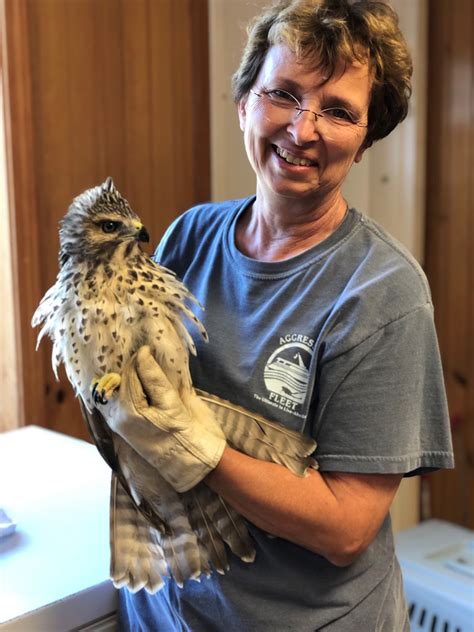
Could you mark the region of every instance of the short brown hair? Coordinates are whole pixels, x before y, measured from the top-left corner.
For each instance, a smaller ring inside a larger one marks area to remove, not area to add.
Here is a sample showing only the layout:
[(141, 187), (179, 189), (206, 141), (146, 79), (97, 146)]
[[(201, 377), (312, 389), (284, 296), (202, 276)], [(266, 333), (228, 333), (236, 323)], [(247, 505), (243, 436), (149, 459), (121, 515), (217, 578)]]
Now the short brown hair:
[(373, 82), (368, 115), (368, 129), (364, 144), (367, 148), (375, 141), (385, 137), (406, 117), (411, 90), (412, 63), (410, 54), (398, 24), (398, 16), (390, 6), (383, 1), (369, 0), (279, 0), (257, 17), (249, 27), (247, 43), (238, 69), (233, 78), (233, 95), (236, 102), (246, 96), (253, 85), (264, 61), (268, 50), (272, 45), (283, 43), (291, 48), (300, 59), (314, 59), (316, 67), (333, 74), (337, 63), (367, 62), (373, 75)]

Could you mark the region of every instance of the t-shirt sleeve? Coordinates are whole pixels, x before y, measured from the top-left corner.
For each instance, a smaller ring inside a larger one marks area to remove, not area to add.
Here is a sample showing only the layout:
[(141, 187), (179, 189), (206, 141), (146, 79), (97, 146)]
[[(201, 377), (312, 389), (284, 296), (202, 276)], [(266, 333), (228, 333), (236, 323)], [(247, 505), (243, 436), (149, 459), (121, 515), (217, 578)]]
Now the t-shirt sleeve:
[(209, 242), (225, 212), (227, 207), (223, 205), (205, 204), (200, 204), (189, 209), (176, 218), (167, 229), (156, 249), (153, 258), (159, 264), (174, 271), (179, 278), (183, 278), (190, 263), (199, 256), (201, 251), (207, 252)]
[(153, 257), (154, 261), (159, 264), (174, 270), (174, 261), (176, 258), (176, 244), (179, 243), (177, 235), (180, 222), (180, 216), (169, 225), (155, 250)]
[(449, 422), (442, 369), (433, 319), (432, 306), (428, 303), (386, 325), (346, 352), (333, 354), (327, 361), (322, 360), (315, 387), (316, 393), (313, 433), (318, 443), (317, 456), (321, 470), (361, 473), (400, 473), (412, 475), (433, 469), (454, 467)]

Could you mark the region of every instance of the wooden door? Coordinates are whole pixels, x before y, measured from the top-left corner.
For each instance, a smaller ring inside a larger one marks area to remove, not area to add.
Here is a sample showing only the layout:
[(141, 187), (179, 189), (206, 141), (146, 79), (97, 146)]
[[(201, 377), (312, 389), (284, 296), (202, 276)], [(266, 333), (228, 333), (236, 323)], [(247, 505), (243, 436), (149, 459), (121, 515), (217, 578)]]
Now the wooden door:
[(474, 528), (474, 148), (474, 5), (471, 0), (429, 0), (429, 58), (428, 115), (426, 266), (435, 305), (435, 316), (444, 366), (452, 424), (456, 463), (456, 470), (436, 473), (429, 478), (432, 515)]
[[(86, 437), (76, 400), (64, 376), (58, 384), (52, 375), (48, 343), (35, 352), (36, 333), (30, 327), (31, 316), (45, 290), (54, 282), (57, 271), (58, 223), (74, 196), (112, 176), (119, 191), (126, 197), (152, 234), (152, 248), (174, 217), (195, 203), (210, 198), (207, 0), (1, 0), (3, 54), (2, 75), (4, 89), (10, 204), (10, 234), (15, 292), (14, 316), (16, 344), (17, 386), (14, 393), (4, 393), (0, 384), (0, 397), (16, 397), (17, 424), (34, 423), (77, 436)], [(9, 358), (3, 357), (0, 364), (9, 366)]]

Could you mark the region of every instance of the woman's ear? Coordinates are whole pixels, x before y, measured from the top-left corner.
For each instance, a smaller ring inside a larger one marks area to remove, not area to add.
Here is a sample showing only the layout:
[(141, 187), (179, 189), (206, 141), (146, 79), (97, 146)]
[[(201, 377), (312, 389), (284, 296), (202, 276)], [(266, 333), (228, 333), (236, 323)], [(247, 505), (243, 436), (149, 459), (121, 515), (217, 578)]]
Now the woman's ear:
[(358, 150), (355, 156), (354, 161), (355, 163), (359, 163), (362, 159), (364, 152), (372, 146), (372, 141), (368, 142), (367, 141), (367, 135)]
[(242, 132), (245, 130), (246, 117), (247, 97), (242, 97), (239, 101), (237, 106), (239, 119), (240, 128)]
[(361, 161), (364, 154), (364, 153), (368, 147), (363, 143), (357, 152), (355, 156), (354, 161), (355, 163), (359, 163)]

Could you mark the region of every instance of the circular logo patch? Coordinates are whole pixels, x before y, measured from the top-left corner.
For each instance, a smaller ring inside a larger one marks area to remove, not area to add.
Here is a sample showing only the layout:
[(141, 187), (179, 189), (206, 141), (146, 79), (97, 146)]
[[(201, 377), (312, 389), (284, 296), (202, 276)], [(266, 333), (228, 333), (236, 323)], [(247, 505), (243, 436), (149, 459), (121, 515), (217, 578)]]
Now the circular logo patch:
[(312, 350), (310, 346), (300, 342), (290, 342), (279, 347), (270, 357), (265, 366), (264, 373), (264, 380), (266, 388), (270, 391), (299, 404), (303, 403), (306, 395), (309, 379), (309, 370), (312, 354)]

